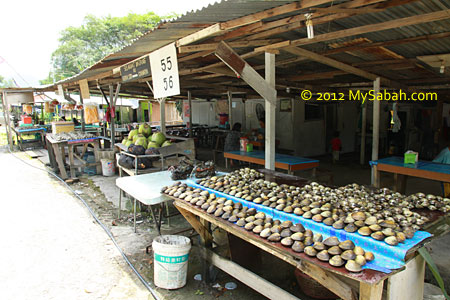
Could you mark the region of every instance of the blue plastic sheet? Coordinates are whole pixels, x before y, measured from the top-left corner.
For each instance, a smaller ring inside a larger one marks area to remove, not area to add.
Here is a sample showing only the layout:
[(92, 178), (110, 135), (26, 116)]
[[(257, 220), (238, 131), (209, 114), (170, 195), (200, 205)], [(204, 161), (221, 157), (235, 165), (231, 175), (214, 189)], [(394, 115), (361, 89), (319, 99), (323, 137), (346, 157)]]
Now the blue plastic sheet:
[(442, 173), (446, 174), (450, 174), (450, 165), (448, 164), (437, 163), (429, 161), (424, 161), (420, 160), (414, 164), (404, 164), (404, 157), (389, 157), (385, 158), (375, 161), (370, 161), (369, 163), (371, 166), (379, 164), (384, 164), (396, 166), (401, 167), (416, 169), (427, 171)]
[(18, 133), (33, 132), (38, 132), (42, 130), (44, 130), (46, 133), (47, 129), (43, 127), (42, 128), (38, 128), (24, 129), (16, 129), (16, 131), (20, 132)]
[(315, 233), (321, 233), (324, 239), (330, 236), (336, 236), (340, 241), (350, 240), (367, 251), (371, 251), (374, 255), (375, 259), (363, 266), (363, 269), (371, 269), (390, 274), (391, 270), (402, 268), (405, 264), (405, 255), (409, 250), (427, 238), (432, 236), (430, 233), (423, 231), (417, 231), (412, 239), (407, 239), (404, 243), (400, 243), (396, 246), (391, 246), (382, 241), (378, 241), (369, 237), (362, 236), (357, 233), (349, 233), (344, 230), (338, 230), (330, 226), (290, 213), (286, 213), (272, 208), (238, 198), (204, 187), (191, 180), (187, 180), (186, 184), (195, 188), (199, 188), (215, 194), (220, 197), (224, 197), (233, 201), (242, 203), (242, 205), (250, 208), (254, 208), (258, 211), (263, 212), (268, 216), (281, 221), (291, 220), (294, 224), (300, 223), (306, 228), (311, 230)]

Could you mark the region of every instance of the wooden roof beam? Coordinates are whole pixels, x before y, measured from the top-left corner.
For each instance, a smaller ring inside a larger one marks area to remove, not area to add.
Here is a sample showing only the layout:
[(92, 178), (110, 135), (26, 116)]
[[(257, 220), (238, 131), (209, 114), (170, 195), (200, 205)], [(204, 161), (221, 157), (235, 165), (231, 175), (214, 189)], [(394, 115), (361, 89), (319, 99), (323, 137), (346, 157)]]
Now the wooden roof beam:
[[(258, 46), (267, 45), (275, 42), (276, 41), (280, 41), (280, 39), (265, 39), (263, 40), (251, 40), (253, 41), (242, 40), (234, 42), (230, 42), (229, 45), (234, 48), (242, 48)], [(205, 44), (201, 44), (186, 46), (182, 46), (178, 48), (179, 53), (195, 52), (202, 51), (213, 51), (217, 48), (218, 44), (219, 43), (203, 43)]]
[(255, 52), (263, 52), (269, 49), (278, 49), (292, 46), (296, 46), (312, 44), (342, 38), (368, 33), (391, 29), (436, 21), (442, 20), (450, 18), (450, 9), (430, 13), (403, 18), (380, 23), (366, 25), (332, 32), (318, 35), (311, 39), (305, 38), (298, 39), (296, 40), (286, 41), (266, 46), (260, 47), (255, 49)]
[(245, 16), (225, 22), (221, 23), (221, 28), (224, 30), (229, 30), (238, 27), (254, 23), (267, 18), (285, 14), (304, 9), (320, 5), (331, 2), (330, 0), (303, 0), (276, 7), (263, 11), (246, 16)]
[(288, 47), (283, 50), (298, 56), (303, 56), (318, 62), (335, 68), (373, 81), (378, 77), (380, 77), (381, 82), (385, 85), (390, 87), (401, 88), (408, 91), (408, 87), (405, 85), (372, 73), (366, 71), (327, 57), (305, 49), (297, 47)]

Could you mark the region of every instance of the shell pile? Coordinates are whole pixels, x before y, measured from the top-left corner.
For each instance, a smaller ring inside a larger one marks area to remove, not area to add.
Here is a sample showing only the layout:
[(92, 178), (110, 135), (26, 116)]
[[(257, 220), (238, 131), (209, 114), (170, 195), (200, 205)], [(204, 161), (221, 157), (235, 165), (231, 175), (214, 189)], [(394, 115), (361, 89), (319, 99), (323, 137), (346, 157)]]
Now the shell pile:
[(243, 205), (239, 202), (234, 202), (223, 197), (217, 197), (216, 194), (177, 182), (173, 185), (169, 187), (164, 187), (161, 192), (185, 201), (200, 208), (208, 213), (233, 223), (240, 227), (274, 243), (280, 243), (285, 247), (291, 248), (294, 252), (301, 253), (303, 252), (310, 257), (315, 257), (321, 261), (327, 262), (334, 267), (340, 267), (344, 266), (349, 272), (360, 272), (367, 261), (375, 259), (373, 253), (364, 251), (361, 247), (356, 246), (351, 240), (339, 241), (337, 237), (332, 236), (325, 239), (318, 233), (314, 234), (311, 230), (307, 229), (300, 223), (294, 224), (290, 221), (273, 220), (271, 217), (267, 217), (263, 212), (259, 212), (254, 208), (249, 208)]
[(229, 195), (289, 213), (301, 216), (348, 232), (356, 232), (360, 235), (370, 237), (394, 246), (414, 236), (415, 231), (419, 230), (429, 219), (410, 210), (417, 207), (425, 207), (447, 211), (450, 207), (449, 199), (431, 195), (426, 196), (421, 193), (409, 196), (403, 195), (385, 188), (375, 190), (356, 184), (351, 184), (337, 188), (332, 188), (313, 182), (302, 187), (292, 186), (263, 180), (264, 175), (252, 169), (244, 168), (220, 177), (215, 176), (196, 181), (200, 185)]

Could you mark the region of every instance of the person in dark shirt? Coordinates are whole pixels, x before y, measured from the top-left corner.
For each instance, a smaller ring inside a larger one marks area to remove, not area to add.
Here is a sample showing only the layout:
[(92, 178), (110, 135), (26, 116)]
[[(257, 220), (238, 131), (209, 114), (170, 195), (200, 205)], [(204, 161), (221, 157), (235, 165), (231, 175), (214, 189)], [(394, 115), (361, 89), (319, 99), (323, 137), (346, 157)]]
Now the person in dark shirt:
[(234, 151), (240, 151), (241, 123), (235, 123), (233, 126), (232, 131), (230, 131), (227, 135), (225, 139), (224, 146), (224, 150), (225, 152)]
[(74, 126), (79, 126), (80, 124), (80, 122), (75, 118), (72, 119), (72, 120), (74, 124)]

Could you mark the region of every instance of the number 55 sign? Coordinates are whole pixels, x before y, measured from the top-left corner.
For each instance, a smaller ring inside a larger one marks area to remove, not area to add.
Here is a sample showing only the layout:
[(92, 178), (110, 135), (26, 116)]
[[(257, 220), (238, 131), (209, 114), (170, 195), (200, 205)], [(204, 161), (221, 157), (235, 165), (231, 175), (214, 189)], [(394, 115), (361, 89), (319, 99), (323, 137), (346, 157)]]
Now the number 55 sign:
[(150, 54), (150, 61), (152, 77), (154, 97), (156, 99), (167, 97), (180, 94), (180, 89), (178, 69), (177, 58), (175, 43), (172, 43)]

